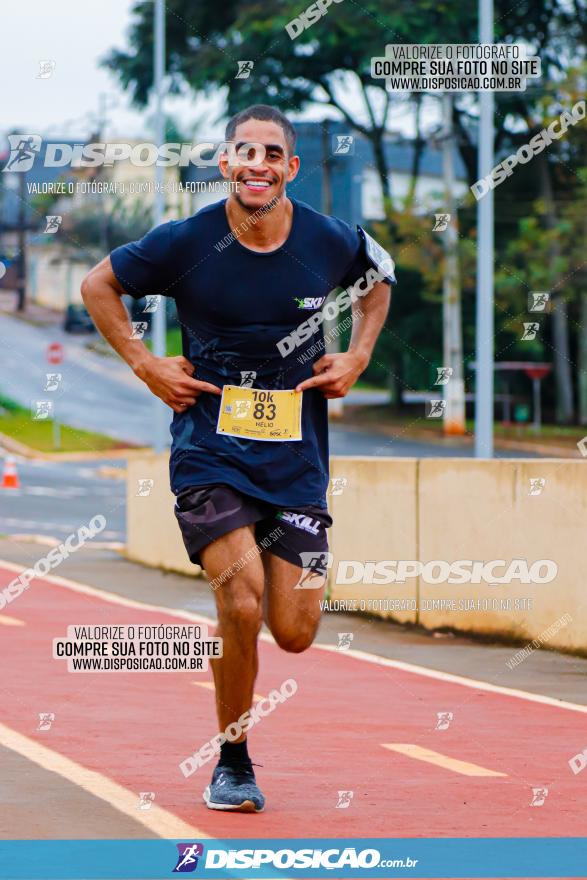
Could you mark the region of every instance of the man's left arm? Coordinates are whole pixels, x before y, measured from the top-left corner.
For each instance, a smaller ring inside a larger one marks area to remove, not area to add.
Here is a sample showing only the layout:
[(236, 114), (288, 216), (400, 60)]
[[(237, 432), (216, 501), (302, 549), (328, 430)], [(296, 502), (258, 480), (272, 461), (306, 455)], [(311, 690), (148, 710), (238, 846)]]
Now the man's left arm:
[(368, 293), (353, 303), (352, 310), (353, 321), (351, 338), (348, 351), (341, 353), (326, 354), (313, 364), (314, 376), (302, 382), (296, 387), (296, 391), (303, 391), (312, 388), (320, 388), (327, 399), (344, 397), (356, 382), (369, 363), (376, 341), (383, 326), (389, 309), (391, 294), (389, 283), (376, 282)]

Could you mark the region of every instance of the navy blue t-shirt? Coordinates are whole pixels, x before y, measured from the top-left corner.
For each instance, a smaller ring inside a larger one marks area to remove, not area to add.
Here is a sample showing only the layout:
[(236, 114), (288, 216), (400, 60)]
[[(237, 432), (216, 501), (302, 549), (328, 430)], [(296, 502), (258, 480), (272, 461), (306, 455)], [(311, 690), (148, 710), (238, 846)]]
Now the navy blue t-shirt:
[[(175, 298), (183, 339), (183, 355), (194, 365), (196, 378), (218, 385), (243, 385), (243, 376), (255, 372), (254, 389), (294, 389), (297, 384), (313, 375), (312, 364), (326, 352), (315, 345), (323, 338), (321, 325), (306, 342), (283, 357), (276, 344), (321, 308), (325, 298), (336, 287), (348, 287), (364, 275), (369, 265), (358, 232), (338, 219), (323, 215), (293, 198), (293, 219), (289, 237), (281, 247), (269, 253), (252, 252), (231, 235), (224, 200), (204, 208), (186, 220), (168, 222), (154, 229), (141, 240), (118, 248), (110, 254), (114, 275), (127, 293), (136, 298), (157, 294)], [(311, 389), (302, 393), (302, 440), (272, 442), (244, 439), (216, 433), (221, 396), (203, 392), (196, 405), (173, 417), (170, 466), (171, 488), (175, 494), (190, 486), (224, 484), (279, 507), (326, 506), (325, 496), (328, 483), (328, 441), (327, 402), (320, 390)]]

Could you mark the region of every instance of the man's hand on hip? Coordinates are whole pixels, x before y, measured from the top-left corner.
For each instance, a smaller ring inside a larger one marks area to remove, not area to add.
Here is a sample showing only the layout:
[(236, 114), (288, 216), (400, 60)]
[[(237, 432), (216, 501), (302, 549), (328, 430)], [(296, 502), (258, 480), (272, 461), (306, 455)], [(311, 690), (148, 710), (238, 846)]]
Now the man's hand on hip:
[(177, 413), (182, 413), (189, 407), (197, 403), (197, 399), (201, 393), (206, 392), (216, 394), (222, 394), (221, 389), (214, 385), (199, 380), (194, 377), (194, 367), (187, 359), (182, 356), (160, 358), (152, 356), (140, 364), (135, 370), (136, 375), (147, 385), (151, 392), (161, 399)]
[(343, 353), (327, 354), (314, 363), (313, 368), (314, 376), (302, 382), (296, 387), (296, 391), (302, 391), (312, 388), (319, 388), (327, 399), (344, 397), (355, 383), (367, 365), (364, 358), (352, 351)]

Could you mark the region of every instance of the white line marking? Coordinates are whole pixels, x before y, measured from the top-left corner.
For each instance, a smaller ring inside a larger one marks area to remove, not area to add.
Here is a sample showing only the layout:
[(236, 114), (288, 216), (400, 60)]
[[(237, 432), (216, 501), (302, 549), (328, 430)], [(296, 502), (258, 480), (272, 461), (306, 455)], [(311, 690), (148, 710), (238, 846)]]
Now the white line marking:
[(108, 804), (161, 838), (172, 839), (182, 837), (210, 838), (208, 834), (184, 821), (170, 812), (154, 804), (147, 810), (138, 809), (139, 795), (97, 772), (89, 769), (0, 723), (0, 744), (41, 767), (58, 775)]
[(315, 648), (340, 654), (342, 656), (349, 656), (379, 665), (395, 668), (433, 679), (450, 682), (474, 689), (483, 690), (569, 710), (587, 714), (587, 706), (524, 691), (464, 677), (434, 669), (404, 662), (381, 657), (365, 652), (351, 649), (340, 652), (335, 645), (313, 644)]
[(488, 769), (476, 764), (458, 759), (415, 744), (397, 743), (381, 744), (385, 748), (411, 758), (435, 765), (459, 774), (471, 777), (508, 777), (505, 773)]
[[(492, 684), (417, 665), (389, 659), (361, 651), (351, 649), (341, 652), (333, 645), (315, 644), (311, 647), (319, 650), (328, 651), (374, 664), (398, 669), (438, 680), (450, 682), (471, 688), (504, 695), (542, 704), (587, 714), (587, 706), (524, 691)], [(136, 601), (71, 580), (47, 574), (42, 579), (58, 586), (62, 586), (73, 591), (99, 598), (106, 602), (126, 607), (158, 612), (183, 619), (215, 626), (217, 621), (209, 617), (191, 612)], [(25, 570), (24, 566), (0, 559), (0, 567), (19, 573)], [(258, 637), (263, 641), (274, 644), (274, 640), (270, 635), (262, 633)]]
[(0, 625), (13, 626), (25, 626), (24, 621), (20, 620), (21, 619), (16, 618), (0, 613)]

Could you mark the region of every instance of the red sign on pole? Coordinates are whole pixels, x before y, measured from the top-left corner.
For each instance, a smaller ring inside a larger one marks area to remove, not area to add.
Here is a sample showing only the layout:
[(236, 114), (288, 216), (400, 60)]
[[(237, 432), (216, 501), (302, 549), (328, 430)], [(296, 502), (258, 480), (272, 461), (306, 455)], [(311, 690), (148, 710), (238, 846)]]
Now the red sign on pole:
[(529, 378), (534, 379), (543, 379), (549, 374), (551, 369), (550, 365), (543, 365), (545, 366), (532, 367), (534, 368), (527, 367), (524, 371)]
[(63, 360), (63, 344), (55, 342), (48, 345), (46, 356), (48, 363), (53, 364), (60, 364)]

